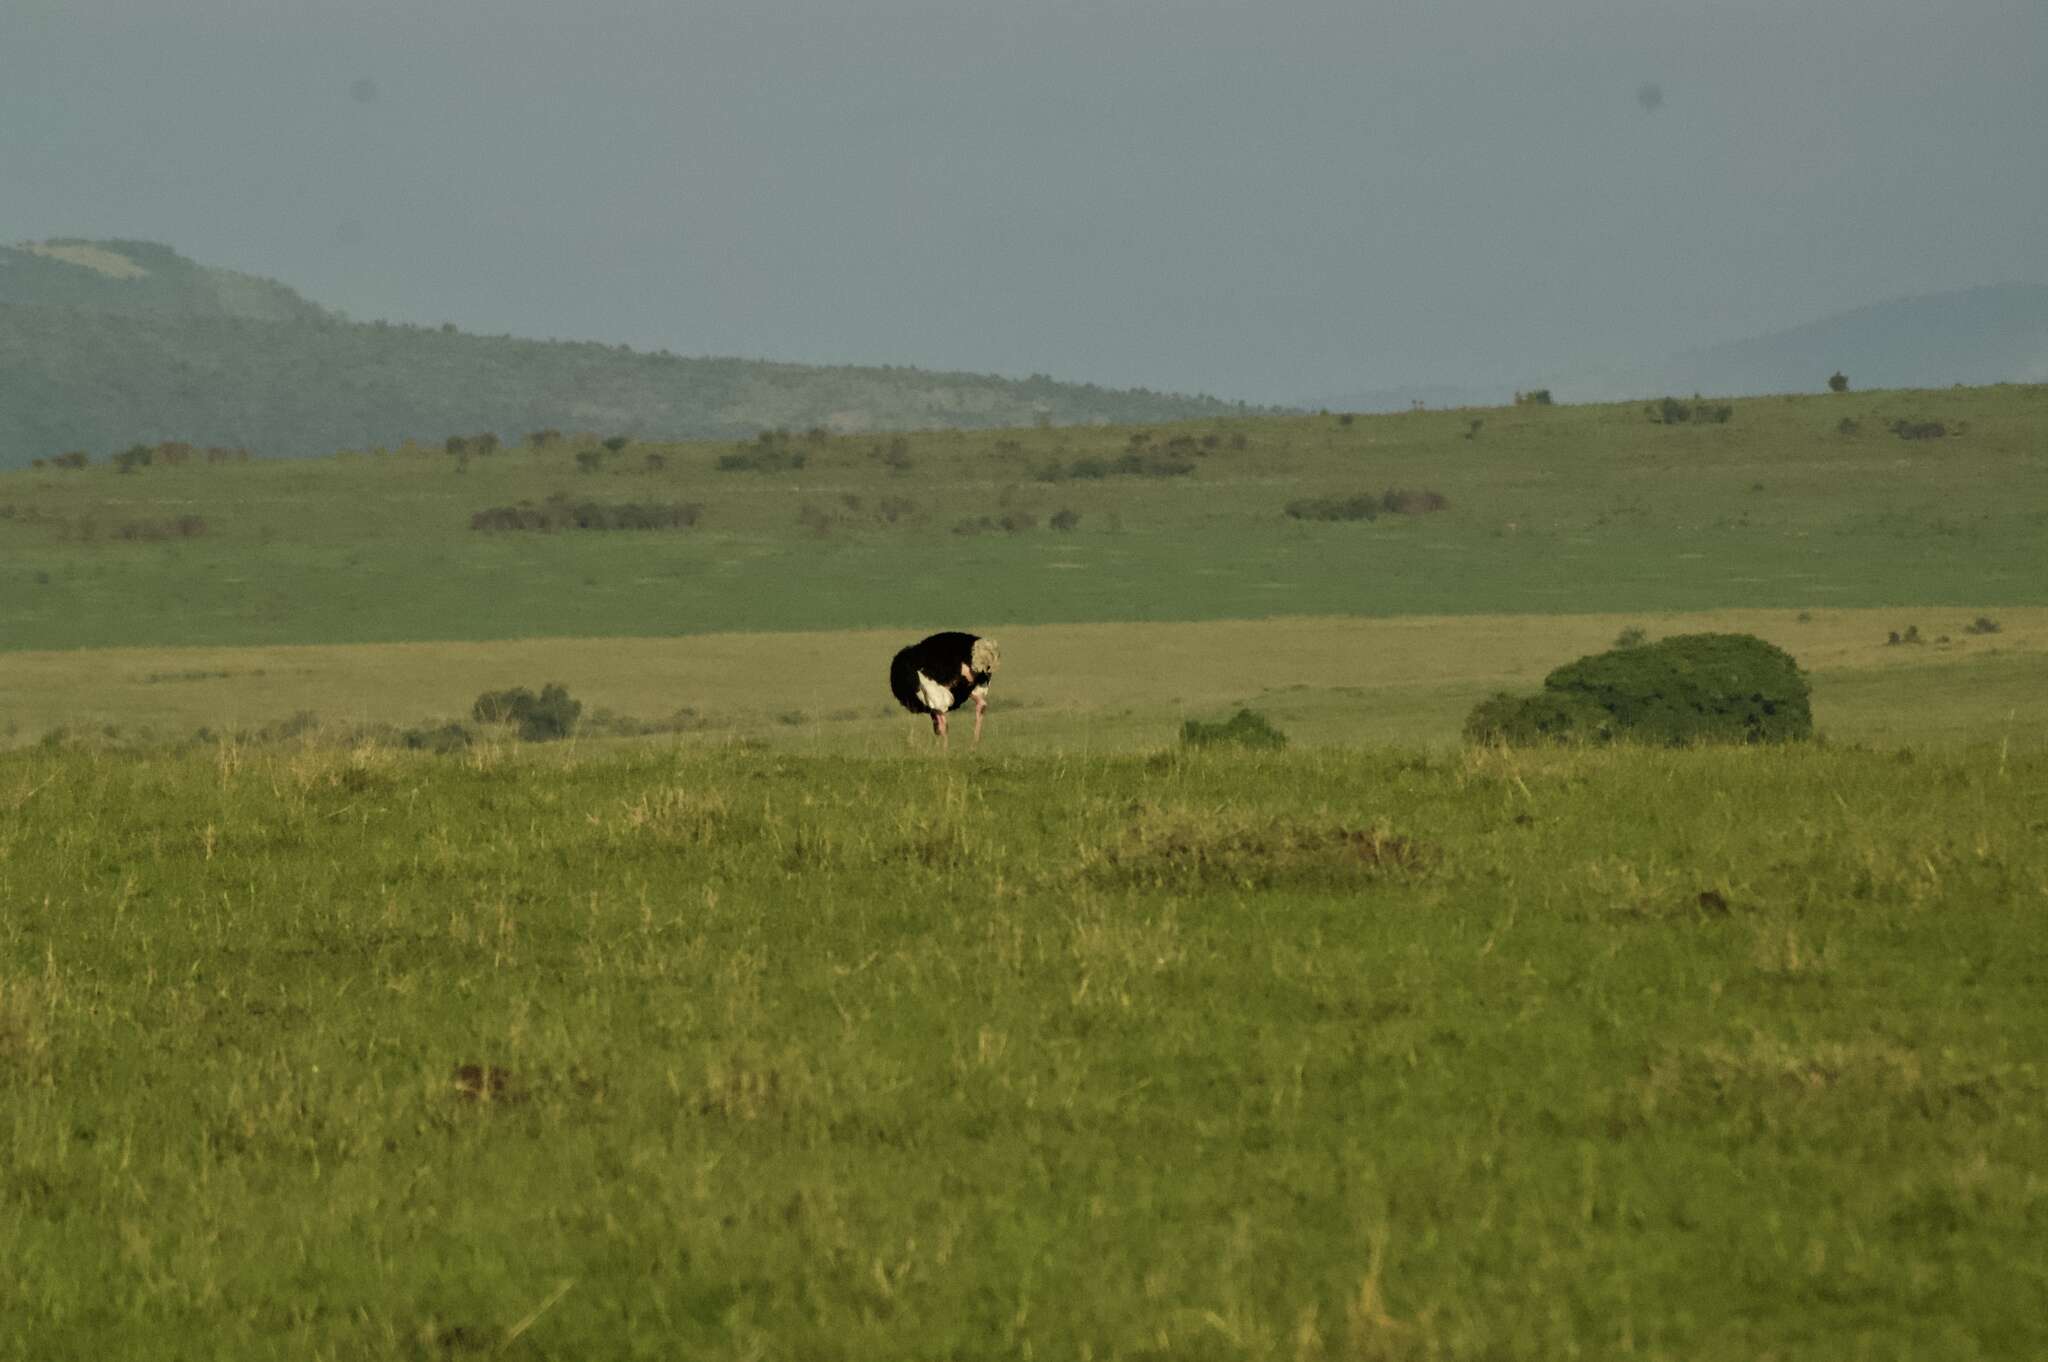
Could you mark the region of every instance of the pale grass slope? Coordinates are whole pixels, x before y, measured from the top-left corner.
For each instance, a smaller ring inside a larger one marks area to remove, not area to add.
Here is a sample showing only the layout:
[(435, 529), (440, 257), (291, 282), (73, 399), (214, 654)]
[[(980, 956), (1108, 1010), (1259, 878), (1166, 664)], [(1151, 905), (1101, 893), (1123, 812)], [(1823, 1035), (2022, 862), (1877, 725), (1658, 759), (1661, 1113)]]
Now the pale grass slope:
[[(1732, 610), (1691, 614), (1274, 619), (1186, 623), (999, 626), (1007, 666), (992, 694), (989, 739), (1004, 750), (1135, 749), (1170, 741), (1181, 720), (1249, 703), (1273, 715), (1299, 744), (1451, 745), (1472, 702), (1497, 690), (1534, 688), (1551, 668), (1611, 645), (1624, 626), (1639, 626), (1652, 638), (1693, 631), (1749, 631), (1788, 649), (1814, 677), (1816, 722), (1829, 739), (1897, 746), (1989, 742), (2041, 746), (2048, 723), (2048, 608), (1998, 609), (1999, 633), (1963, 633), (1978, 611), (1920, 608), (1811, 612)], [(698, 742), (753, 738), (783, 746), (840, 751), (896, 750), (921, 736), (890, 703), (884, 672), (900, 633), (874, 630), (786, 634), (717, 634), (665, 639), (543, 639), (472, 643), (108, 650), (13, 653), (0, 668), (0, 737), (20, 745), (57, 728), (182, 738), (201, 728), (250, 731), (311, 711), (330, 732), (367, 724), (413, 725), (464, 717), (481, 691), (559, 681), (589, 707), (652, 721), (691, 711), (683, 726)], [(1926, 643), (1888, 647), (1887, 635), (1914, 623)]]

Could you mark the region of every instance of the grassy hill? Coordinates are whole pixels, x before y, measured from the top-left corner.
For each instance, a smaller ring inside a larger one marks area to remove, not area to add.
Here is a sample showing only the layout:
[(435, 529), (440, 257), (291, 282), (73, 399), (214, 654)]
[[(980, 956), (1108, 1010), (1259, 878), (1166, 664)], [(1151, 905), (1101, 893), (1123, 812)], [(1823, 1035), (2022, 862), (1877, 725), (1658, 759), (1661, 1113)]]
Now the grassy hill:
[(0, 248), (0, 304), (58, 308), (131, 317), (182, 318), (222, 318), (274, 322), (313, 322), (335, 320), (334, 315), (277, 281), (238, 272), (201, 266), (162, 244), (143, 241), (63, 238)]
[[(938, 618), (1019, 624), (1308, 616), (2043, 604), (2048, 558), (2048, 386), (1737, 400), (1725, 422), (1663, 424), (1638, 404), (1334, 417), (1230, 417), (1181, 425), (622, 445), (617, 451), (573, 440), (451, 455), (440, 444), (302, 460), (25, 470), (0, 476), (0, 648), (403, 641), (903, 627)], [(472, 529), (482, 512), (554, 505), (700, 507), (687, 529)], [(1440, 494), (1443, 509), (1382, 510), (1388, 490)], [(1339, 513), (1369, 495), (1370, 521), (1297, 517)], [(1937, 426), (1945, 435), (1910, 439), (1893, 432)]]
[(149, 243), (68, 241), (0, 251), (0, 469), (75, 449), (103, 456), (138, 441), (245, 447), (267, 455), (310, 455), (469, 431), (494, 431), (508, 438), (544, 428), (665, 438), (739, 435), (771, 428), (877, 430), (1187, 419), (1237, 410), (1223, 401), (1087, 385), (886, 367), (817, 366), (640, 353), (616, 346), (476, 336), (445, 328), (346, 322), (271, 281), (208, 269)]

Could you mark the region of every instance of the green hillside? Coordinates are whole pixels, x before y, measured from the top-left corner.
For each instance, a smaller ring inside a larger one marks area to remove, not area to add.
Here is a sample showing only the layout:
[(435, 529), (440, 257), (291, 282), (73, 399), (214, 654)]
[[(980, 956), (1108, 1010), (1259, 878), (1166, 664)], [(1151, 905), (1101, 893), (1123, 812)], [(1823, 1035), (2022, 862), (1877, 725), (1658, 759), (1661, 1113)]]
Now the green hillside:
[(1728, 420), (1671, 424), (1640, 404), (1336, 417), (1225, 417), (1178, 425), (605, 445), (572, 439), (451, 453), (440, 443), (300, 460), (31, 469), (0, 475), (0, 649), (191, 644), (338, 643), (902, 627), (937, 618), (1020, 624), (1309, 615), (1437, 615), (2044, 604), (2048, 588), (2048, 386), (1755, 398), (1728, 404)]
[(333, 315), (280, 282), (238, 272), (201, 266), (168, 247), (145, 241), (60, 239), (0, 248), (0, 304), (64, 308), (133, 317), (210, 317), (272, 322), (333, 320)]
[(1218, 400), (1054, 382), (890, 367), (819, 366), (639, 353), (622, 346), (477, 336), (451, 329), (343, 321), (275, 282), (203, 267), (151, 243), (66, 241), (0, 252), (0, 469), (74, 449), (102, 456), (140, 441), (243, 447), (268, 455), (308, 455), (440, 437), (451, 431), (495, 431), (507, 437), (542, 428), (664, 438), (734, 436), (770, 429), (886, 430), (1179, 420), (1238, 410)]

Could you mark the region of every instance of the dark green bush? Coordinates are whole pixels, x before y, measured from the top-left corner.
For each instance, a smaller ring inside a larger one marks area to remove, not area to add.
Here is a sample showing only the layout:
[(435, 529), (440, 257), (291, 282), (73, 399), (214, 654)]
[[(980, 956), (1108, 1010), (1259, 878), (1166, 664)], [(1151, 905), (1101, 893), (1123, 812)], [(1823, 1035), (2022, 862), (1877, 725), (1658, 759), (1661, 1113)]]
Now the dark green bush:
[(1190, 719), (1183, 722), (1181, 736), (1184, 746), (1202, 748), (1225, 745), (1232, 745), (1255, 749), (1278, 749), (1287, 746), (1287, 737), (1262, 713), (1241, 707), (1228, 721), (1212, 722)]
[(422, 750), (444, 755), (468, 750), (473, 741), (473, 735), (465, 725), (452, 721), (436, 726), (408, 727), (397, 734), (397, 744), (409, 750)]
[(1623, 740), (1674, 746), (1700, 742), (1772, 742), (1810, 738), (1813, 732), (1809, 685), (1789, 653), (1753, 636), (1738, 634), (1692, 634), (1588, 656), (1551, 672), (1537, 696), (1499, 695), (1475, 707), (1466, 724), (1467, 740), (1510, 744), (1570, 740), (1597, 742)]
[(732, 453), (720, 456), (716, 465), (718, 471), (741, 471), (767, 473), (777, 473), (801, 470), (807, 462), (806, 451), (790, 449), (781, 444), (762, 443), (752, 446), (744, 446)]
[(472, 716), (477, 722), (516, 724), (521, 738), (527, 741), (546, 741), (568, 737), (583, 709), (581, 702), (574, 700), (562, 685), (551, 683), (544, 686), (538, 695), (523, 687), (481, 694), (473, 705)]
[(1527, 746), (1570, 741), (1601, 742), (1613, 737), (1611, 716), (1594, 702), (1577, 695), (1544, 691), (1529, 696), (1498, 693), (1475, 706), (1466, 720), (1464, 734), (1467, 742)]
[(1669, 425), (1688, 423), (1725, 423), (1732, 417), (1733, 405), (1704, 402), (1697, 397), (1690, 404), (1667, 395), (1648, 409), (1650, 420)]
[(1943, 438), (1950, 432), (1942, 421), (1909, 421), (1902, 418), (1894, 421), (1889, 428), (1899, 438), (1907, 440), (1919, 440)]
[(571, 530), (622, 531), (686, 529), (696, 524), (704, 509), (701, 503), (618, 502), (573, 501), (558, 493), (542, 503), (522, 502), (517, 505), (488, 508), (472, 514), (470, 529), (491, 532), (518, 531), (555, 532)]
[(1382, 504), (1380, 498), (1367, 494), (1346, 498), (1332, 497), (1301, 499), (1288, 503), (1284, 512), (1289, 518), (1320, 521), (1370, 521), (1378, 516)]

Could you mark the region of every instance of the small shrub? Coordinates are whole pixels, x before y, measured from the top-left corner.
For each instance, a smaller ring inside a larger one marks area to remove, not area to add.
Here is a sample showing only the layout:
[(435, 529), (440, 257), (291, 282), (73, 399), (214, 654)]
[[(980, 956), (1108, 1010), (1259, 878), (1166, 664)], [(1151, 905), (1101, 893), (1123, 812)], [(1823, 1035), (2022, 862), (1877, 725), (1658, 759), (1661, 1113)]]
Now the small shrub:
[(744, 446), (733, 452), (720, 456), (716, 464), (717, 471), (728, 472), (780, 473), (803, 469), (807, 461), (807, 453), (801, 450), (792, 450), (781, 444), (758, 444), (752, 447)]
[(208, 526), (204, 518), (193, 514), (186, 514), (173, 519), (132, 521), (119, 524), (114, 530), (115, 538), (132, 542), (160, 542), (176, 538), (196, 538), (207, 534)]
[(1839, 436), (1852, 437), (1861, 433), (1861, 425), (1859, 421), (1850, 417), (1844, 417), (1837, 423), (1836, 430)]
[(1287, 746), (1287, 738), (1263, 713), (1240, 707), (1229, 719), (1217, 723), (1192, 719), (1183, 722), (1180, 739), (1185, 747), (1204, 748), (1228, 745), (1260, 750), (1276, 750)]
[(1942, 438), (1949, 434), (1947, 426), (1942, 421), (1908, 421), (1902, 418), (1893, 422), (1888, 429), (1899, 438), (1905, 440), (1922, 440)]
[(1924, 643), (1916, 624), (1907, 626), (1903, 632), (1897, 631), (1889, 631), (1885, 646), (1918, 645)]
[(528, 741), (547, 741), (568, 737), (584, 707), (559, 684), (551, 683), (544, 686), (538, 695), (524, 687), (480, 694), (472, 708), (472, 716), (477, 722), (516, 725), (520, 739)]
[(576, 451), (574, 456), (578, 471), (586, 473), (594, 473), (601, 469), (603, 462), (603, 451), (596, 449), (584, 449)]
[(1640, 626), (1631, 625), (1623, 628), (1618, 634), (1613, 645), (1617, 649), (1627, 649), (1641, 646), (1647, 641), (1647, 635)]
[(1981, 614), (1971, 624), (1964, 626), (1962, 632), (1974, 635), (1988, 635), (1997, 633), (2001, 631), (2001, 626), (1997, 621)]
[(1081, 513), (1071, 509), (1062, 509), (1051, 516), (1049, 522), (1051, 528), (1062, 533), (1070, 532), (1077, 528), (1081, 520)]
[(628, 436), (616, 435), (601, 441), (602, 449), (615, 454), (620, 452), (631, 442)]
[(916, 503), (907, 497), (898, 496), (882, 497), (876, 504), (876, 515), (887, 524), (894, 524), (915, 514), (917, 510)]
[(1355, 413), (1340, 413), (1337, 418), (1337, 424), (1341, 427), (1349, 427), (1354, 424), (1355, 418)]
[(554, 447), (562, 442), (563, 434), (559, 429), (547, 428), (528, 432), (523, 440), (529, 449), (542, 450)]
[(1647, 410), (1653, 422), (1669, 425), (1692, 423), (1725, 423), (1732, 417), (1733, 405), (1708, 403), (1696, 397), (1691, 404), (1666, 395)]
[(1544, 690), (1532, 695), (1518, 695), (1502, 692), (1478, 703), (1467, 717), (1463, 733), (1467, 742), (1521, 747), (1573, 741), (1588, 742), (1604, 741), (1612, 737), (1611, 715), (1587, 697)]
[(1510, 744), (1567, 740), (1598, 742), (1626, 740), (1673, 746), (1699, 742), (1778, 742), (1812, 737), (1810, 687), (1791, 655), (1760, 639), (1744, 634), (1693, 634), (1589, 656), (1554, 670), (1534, 696), (1497, 695), (1474, 708), (1464, 730), (1469, 741)]
[(1484, 424), (1484, 418), (1470, 418), (1467, 430), (1462, 437), (1468, 440), (1475, 440)]
[[(1112, 460), (1094, 456), (1084, 457), (1063, 465), (1055, 462), (1044, 467), (1035, 476), (1041, 482), (1056, 482), (1068, 479), (1098, 480), (1113, 476), (1133, 476), (1163, 478), (1189, 475), (1196, 470), (1195, 461), (1170, 447), (1165, 452), (1136, 447)], [(1190, 451), (1194, 448), (1191, 438), (1185, 449)], [(1138, 434), (1132, 437), (1134, 445), (1140, 443)]]
[(1038, 524), (1038, 517), (1030, 512), (1019, 510), (1012, 510), (1004, 513), (997, 521), (998, 526), (1005, 532), (1014, 534), (1035, 529)]
[(485, 509), (471, 515), (470, 529), (489, 532), (525, 531), (550, 533), (571, 530), (614, 531), (636, 531), (692, 528), (705, 510), (701, 503), (618, 502), (604, 503), (593, 501), (572, 502), (559, 493), (540, 504), (528, 502)]
[(797, 515), (797, 523), (814, 537), (821, 538), (829, 536), (834, 520), (832, 514), (812, 503), (805, 503)]
[(90, 455), (84, 451), (70, 451), (58, 455), (50, 460), (52, 466), (60, 469), (73, 470), (86, 468), (90, 462)]
[(908, 442), (904, 437), (896, 437), (885, 447), (877, 447), (871, 454), (894, 474), (905, 473), (914, 467), (914, 462), (910, 456)]
[(1319, 521), (1369, 521), (1376, 518), (1381, 508), (1381, 499), (1367, 494), (1345, 498), (1330, 497), (1295, 500), (1286, 506), (1285, 513), (1289, 518)]
[(1832, 393), (1842, 393), (1847, 391), (1850, 385), (1848, 377), (1842, 372), (1838, 370), (1831, 375), (1827, 381), (1827, 386)]
[(137, 443), (114, 455), (112, 461), (120, 473), (132, 473), (151, 464), (154, 457), (153, 447), (143, 444)]
[(398, 734), (399, 745), (410, 750), (421, 750), (443, 755), (461, 752), (468, 749), (474, 742), (474, 735), (468, 727), (458, 722), (451, 721), (438, 726), (406, 728)]
[(1446, 509), (1449, 500), (1442, 494), (1428, 489), (1415, 491), (1390, 489), (1380, 498), (1381, 509), (1390, 514), (1417, 515), (1430, 513)]
[(1551, 391), (1546, 388), (1514, 393), (1514, 406), (1550, 406), (1554, 404)]
[(977, 517), (967, 517), (956, 522), (952, 527), (952, 534), (970, 536), (997, 531), (1000, 527), (992, 517), (985, 515)]

